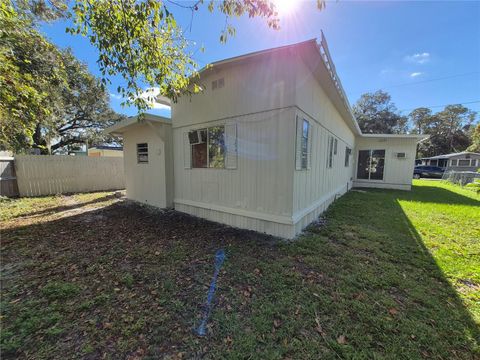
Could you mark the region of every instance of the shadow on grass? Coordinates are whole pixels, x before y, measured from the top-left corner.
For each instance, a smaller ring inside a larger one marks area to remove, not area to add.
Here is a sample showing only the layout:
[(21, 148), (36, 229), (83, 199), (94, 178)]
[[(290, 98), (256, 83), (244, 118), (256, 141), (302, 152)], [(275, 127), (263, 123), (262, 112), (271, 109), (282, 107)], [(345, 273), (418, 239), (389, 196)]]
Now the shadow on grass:
[[(84, 202), (80, 202), (73, 204), (69, 205), (65, 205), (54, 207), (32, 212), (27, 214), (20, 214), (14, 217), (22, 217), (26, 217), (26, 216), (30, 217), (46, 215), (54, 214), (54, 213), (67, 211), (77, 209), (79, 209), (88, 205), (92, 205), (98, 203), (107, 201), (116, 198), (115, 194), (110, 194), (112, 195), (107, 195), (90, 201)], [(21, 201), (20, 199), (15, 201)]]
[[(10, 229), (2, 233), (2, 261), (8, 272), (3, 278), (2, 315), (4, 320), (1, 346), (5, 357), (63, 358), (76, 353), (78, 357), (97, 358), (107, 354), (113, 358), (141, 357), (232, 358), (375, 358), (452, 358), (473, 359), (478, 348), (478, 328), (424, 245), (420, 236), (403, 212), (396, 199), (399, 192), (371, 191), (364, 193), (350, 193), (339, 199), (327, 212), (327, 226), (313, 229), (295, 242), (285, 243), (261, 234), (231, 228), (173, 211), (155, 212), (132, 204), (115, 204), (101, 209), (44, 223)], [(219, 279), (215, 305), (207, 337), (198, 339), (192, 332), (202, 308), (213, 271), (213, 256), (219, 247), (226, 248), (227, 258)]]
[(480, 201), (468, 196), (464, 196), (458, 193), (449, 190), (444, 188), (432, 186), (423, 186), (413, 185), (411, 191), (407, 192), (403, 191), (398, 193), (398, 198), (402, 200), (408, 200), (422, 202), (426, 202), (443, 204), (456, 205), (464, 205), (471, 206), (480, 207)]

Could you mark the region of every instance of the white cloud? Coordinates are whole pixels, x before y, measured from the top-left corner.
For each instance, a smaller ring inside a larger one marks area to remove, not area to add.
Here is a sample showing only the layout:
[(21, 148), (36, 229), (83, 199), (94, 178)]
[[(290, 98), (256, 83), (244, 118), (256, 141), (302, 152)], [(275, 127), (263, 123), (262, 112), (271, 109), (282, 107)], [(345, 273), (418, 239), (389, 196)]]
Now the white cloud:
[(138, 96), (144, 99), (150, 104), (153, 109), (165, 109), (170, 110), (170, 106), (164, 105), (159, 103), (155, 101), (155, 99), (160, 93), (160, 88), (159, 87), (155, 87), (151, 88), (147, 88)]
[(430, 53), (426, 52), (422, 52), (424, 53), (418, 53), (411, 55), (405, 56), (404, 60), (407, 62), (411, 63), (424, 64), (430, 61)]
[(410, 74), (410, 77), (414, 78), (420, 76), (424, 74), (423, 72), (414, 72)]
[(121, 100), (122, 98), (122, 96), (118, 94), (112, 93), (108, 94), (110, 95), (110, 97), (117, 100)]

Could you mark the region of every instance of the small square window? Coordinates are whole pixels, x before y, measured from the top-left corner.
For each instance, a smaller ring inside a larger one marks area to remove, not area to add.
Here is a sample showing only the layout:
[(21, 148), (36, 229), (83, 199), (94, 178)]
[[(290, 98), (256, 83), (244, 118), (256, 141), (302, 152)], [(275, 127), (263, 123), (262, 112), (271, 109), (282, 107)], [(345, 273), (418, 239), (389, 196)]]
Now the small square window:
[(218, 78), (218, 88), (223, 88), (225, 83), (224, 80), (224, 78), (220, 78), (219, 80)]
[(148, 163), (148, 143), (140, 143), (138, 144), (137, 145), (137, 163)]
[(457, 160), (456, 159), (452, 159), (451, 162), (451, 166), (457, 166)]

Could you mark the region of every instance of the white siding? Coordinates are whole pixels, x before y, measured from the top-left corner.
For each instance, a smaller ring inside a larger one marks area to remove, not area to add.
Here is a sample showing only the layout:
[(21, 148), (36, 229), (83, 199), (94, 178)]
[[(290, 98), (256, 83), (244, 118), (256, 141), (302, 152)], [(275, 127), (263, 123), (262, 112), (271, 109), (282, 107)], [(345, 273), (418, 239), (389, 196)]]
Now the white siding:
[[(355, 167), (357, 163), (359, 150), (385, 150), (384, 180), (364, 180), (356, 178), (356, 166), (354, 174), (355, 174), (354, 186), (363, 187), (390, 188), (395, 189), (410, 190), (412, 182), (415, 159), (418, 139), (412, 138), (381, 138), (359, 137), (354, 154), (355, 158)], [(407, 156), (404, 158), (397, 158), (396, 154), (403, 151)]]
[[(146, 123), (133, 126), (123, 133), (124, 144), (125, 175), (127, 198), (143, 203), (162, 208), (171, 207), (173, 203), (173, 171), (172, 134), (171, 125), (166, 124)], [(137, 163), (137, 143), (148, 143), (148, 163)]]
[[(226, 120), (219, 120), (205, 124), (201, 123), (194, 126), (174, 128), (175, 180), (175, 205), (177, 209), (182, 208), (176, 205), (182, 204), (207, 209), (214, 209), (221, 212), (228, 212), (241, 216), (281, 222), (289, 222), (291, 217), (293, 160), (294, 152), (294, 135), (294, 113), (294, 109), (283, 109), (236, 117)], [(184, 165), (184, 157), (190, 148), (183, 146), (183, 138), (185, 133), (193, 129), (207, 126), (236, 124), (237, 134), (237, 169), (227, 169), (199, 168), (186, 169)], [(227, 222), (211, 215), (209, 219), (222, 222)], [(227, 221), (232, 225), (232, 221)]]

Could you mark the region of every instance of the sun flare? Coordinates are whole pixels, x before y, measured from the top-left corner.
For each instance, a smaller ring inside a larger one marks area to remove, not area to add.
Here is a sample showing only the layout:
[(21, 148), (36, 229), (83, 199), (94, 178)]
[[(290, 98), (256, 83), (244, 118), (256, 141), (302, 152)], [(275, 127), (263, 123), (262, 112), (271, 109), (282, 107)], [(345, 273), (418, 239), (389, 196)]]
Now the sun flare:
[(275, 6), (279, 16), (284, 16), (289, 14), (293, 12), (297, 6), (299, 2), (299, 0), (273, 0), (273, 2)]

